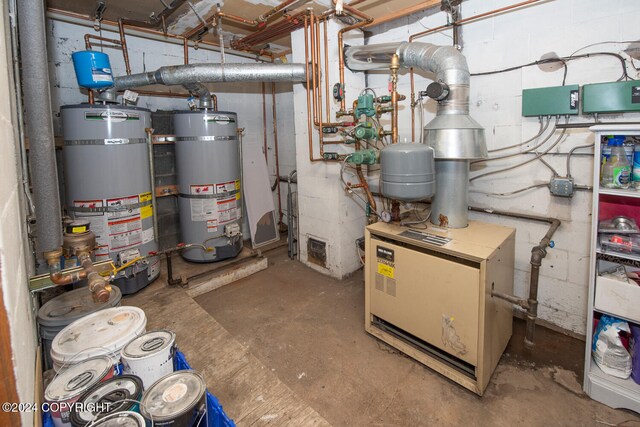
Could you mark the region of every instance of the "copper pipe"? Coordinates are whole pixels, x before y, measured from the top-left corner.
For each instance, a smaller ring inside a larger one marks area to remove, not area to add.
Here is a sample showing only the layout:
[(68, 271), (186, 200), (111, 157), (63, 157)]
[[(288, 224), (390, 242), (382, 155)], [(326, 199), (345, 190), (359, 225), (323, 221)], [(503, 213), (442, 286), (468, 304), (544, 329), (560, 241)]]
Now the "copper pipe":
[(151, 21), (143, 21), (128, 19), (124, 22), (128, 25), (144, 28), (154, 28), (165, 27), (165, 19), (172, 15), (180, 6), (186, 2), (186, 0), (173, 0), (170, 5), (166, 6), (161, 12), (153, 17)]
[(85, 46), (87, 50), (92, 50), (92, 46), (90, 40), (92, 39), (96, 40), (110, 43), (114, 45), (115, 46), (107, 46), (112, 48), (121, 49), (121, 43), (119, 40), (115, 39), (106, 38), (104, 37), (91, 34), (85, 34), (84, 36)]
[(415, 88), (414, 75), (413, 68), (410, 68), (410, 83), (411, 99), (410, 103), (411, 117), (411, 128), (412, 142), (416, 142), (415, 139), (415, 105), (416, 101), (415, 94)]
[(189, 59), (188, 44), (188, 40), (187, 38), (183, 38), (183, 51), (184, 63), (185, 65), (189, 64)]
[(252, 20), (235, 15), (219, 11), (213, 14), (205, 23), (201, 23), (188, 32), (184, 34), (184, 37), (190, 38), (204, 28), (206, 22), (210, 23), (219, 18), (223, 20), (233, 21), (234, 22), (251, 27), (256, 27), (260, 28), (265, 27), (268, 20), (290, 4), (298, 0), (286, 0), (281, 3), (257, 18)]
[(250, 48), (254, 46), (263, 44), (271, 40), (290, 33), (302, 26), (302, 22), (301, 17), (307, 12), (303, 12), (290, 17), (288, 17), (275, 23), (269, 27), (263, 28), (240, 39), (232, 41), (232, 47), (237, 48)]
[(268, 20), (273, 16), (290, 5), (294, 3), (299, 0), (286, 0), (281, 3), (264, 14), (259, 16), (258, 20), (262, 22), (266, 22)]
[(398, 103), (397, 80), (397, 74), (400, 67), (399, 60), (399, 56), (395, 53), (392, 58), (390, 67), (392, 79), (392, 86), (391, 101), (393, 109), (392, 114), (392, 144), (398, 144), (398, 114), (399, 108)]
[(272, 82), (271, 84), (272, 102), (273, 129), (274, 133), (274, 144), (275, 160), (275, 164), (277, 187), (278, 202), (279, 218), (279, 224), (282, 225), (283, 223), (283, 216), (281, 196), (280, 180), (279, 157), (277, 125), (277, 113), (276, 90), (276, 84)]
[(331, 120), (331, 114), (329, 88), (329, 70), (328, 65), (329, 61), (328, 56), (328, 29), (327, 18), (323, 18), (324, 42), (324, 75), (326, 102), (326, 120), (329, 121)]
[[(338, 46), (339, 50), (338, 54), (339, 64), (339, 80), (341, 85), (344, 86), (344, 52), (343, 33), (360, 28), (374, 21), (375, 19), (347, 5), (344, 5), (344, 10), (353, 16), (354, 15), (362, 19), (362, 21), (352, 25), (345, 27), (338, 31)], [(345, 99), (343, 98), (340, 102), (340, 111), (345, 112)], [(333, 0), (334, 6), (337, 0)]]
[(93, 105), (95, 101), (94, 100), (94, 94), (92, 89), (88, 89), (88, 103), (91, 105)]
[[(309, 158), (310, 162), (313, 162), (323, 160), (322, 158), (318, 159), (314, 158), (313, 153), (313, 145), (312, 112), (311, 101), (310, 80), (309, 73), (306, 73), (306, 82), (307, 104), (307, 120), (308, 124), (307, 129), (308, 134)], [(309, 31), (308, 18), (305, 14), (304, 19), (304, 30), (305, 52), (305, 64), (309, 64)]]
[(120, 37), (120, 44), (122, 48), (123, 56), (125, 64), (126, 72), (127, 75), (131, 75), (131, 71), (127, 46), (124, 28), (124, 24), (122, 19), (118, 19), (118, 25)]
[[(138, 32), (170, 39), (176, 39), (181, 40), (185, 37), (182, 36), (155, 30), (148, 27), (139, 27), (132, 24), (130, 20), (124, 20), (128, 27), (133, 28)], [(94, 21), (86, 15), (55, 8), (47, 8), (47, 12), (76, 19), (80, 19), (92, 22)], [(273, 57), (273, 52), (264, 50), (247, 49), (243, 51)], [(218, 43), (212, 41), (200, 40), (199, 45), (211, 46), (219, 48), (220, 47)], [(118, 22), (104, 19), (101, 23), (111, 26), (117, 26)], [(263, 62), (265, 60), (260, 58)]]
[(263, 82), (261, 83), (262, 93), (262, 102), (263, 124), (263, 136), (264, 154), (266, 163), (268, 166), (268, 154), (267, 133), (267, 129), (266, 106), (266, 94), (265, 83)]
[[(484, 18), (532, 4), (545, 0), (528, 0), (508, 6), (496, 9), (476, 15), (467, 18), (461, 19), (449, 24), (436, 27), (411, 35), (409, 38), (409, 42), (421, 37), (449, 28), (453, 29), (461, 26), (476, 20)], [(412, 139), (415, 139), (415, 105), (414, 101), (415, 97), (414, 80), (414, 74), (413, 69), (410, 69), (411, 93), (411, 97), (412, 101), (411, 106), (411, 117)]]
[(213, 107), (214, 111), (218, 111), (218, 102), (217, 95), (213, 94), (210, 96), (212, 97)]

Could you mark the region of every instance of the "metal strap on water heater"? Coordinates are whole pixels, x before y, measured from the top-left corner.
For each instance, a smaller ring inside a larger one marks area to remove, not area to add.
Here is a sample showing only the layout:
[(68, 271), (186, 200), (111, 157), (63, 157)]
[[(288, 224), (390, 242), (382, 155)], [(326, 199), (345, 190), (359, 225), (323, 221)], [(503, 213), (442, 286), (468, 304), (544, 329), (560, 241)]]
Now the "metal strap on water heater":
[(180, 197), (192, 199), (213, 199), (229, 197), (240, 193), (240, 190), (235, 190), (230, 192), (215, 194), (192, 194), (178, 193), (179, 198)]
[(121, 212), (141, 208), (147, 206), (152, 205), (152, 200), (132, 204), (117, 206), (97, 207), (93, 208), (87, 207), (67, 207), (67, 210), (75, 212), (88, 213), (104, 213)]
[(65, 140), (64, 143), (65, 146), (88, 145), (121, 145), (134, 144), (145, 143), (147, 142), (145, 138), (110, 138), (106, 139), (94, 139), (72, 140)]
[(200, 136), (196, 137), (176, 137), (175, 140), (176, 142), (187, 141), (233, 141), (237, 140), (237, 136)]

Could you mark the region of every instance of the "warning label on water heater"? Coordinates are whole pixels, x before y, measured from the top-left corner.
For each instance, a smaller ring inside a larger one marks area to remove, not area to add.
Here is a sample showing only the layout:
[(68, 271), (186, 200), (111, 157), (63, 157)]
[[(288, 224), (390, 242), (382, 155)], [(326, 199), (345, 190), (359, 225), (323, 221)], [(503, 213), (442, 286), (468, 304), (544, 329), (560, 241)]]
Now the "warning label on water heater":
[(122, 208), (122, 210), (107, 213), (109, 238), (109, 246), (112, 251), (117, 251), (142, 244), (142, 225), (140, 208), (130, 209), (126, 209), (125, 206), (130, 205), (137, 205), (139, 202), (139, 195), (134, 195), (125, 197), (110, 199), (106, 199), (107, 207), (112, 208)]
[[(217, 220), (218, 218), (216, 199), (212, 197), (207, 198), (193, 198), (190, 200), (191, 208), (191, 220), (199, 222), (204, 221)], [(205, 184), (201, 185), (190, 185), (190, 194), (196, 196), (213, 196), (215, 193), (215, 186), (212, 184)]]

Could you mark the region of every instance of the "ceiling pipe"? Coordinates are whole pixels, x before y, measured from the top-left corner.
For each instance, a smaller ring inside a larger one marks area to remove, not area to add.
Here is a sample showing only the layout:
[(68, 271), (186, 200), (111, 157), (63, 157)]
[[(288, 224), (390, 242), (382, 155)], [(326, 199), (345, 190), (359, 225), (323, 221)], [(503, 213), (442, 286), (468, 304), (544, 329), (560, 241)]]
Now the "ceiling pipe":
[(468, 225), (468, 184), (470, 160), (488, 157), (483, 127), (469, 116), (469, 95), (470, 75), (465, 57), (454, 47), (415, 42), (404, 42), (350, 47), (346, 48), (345, 57), (346, 65), (349, 69), (359, 71), (389, 68), (393, 55), (398, 55), (402, 68), (418, 68), (436, 75), (434, 81), (427, 89), (427, 95), (439, 102), (436, 117), (424, 127), (424, 136), (422, 142), (434, 148), (436, 161), (436, 193), (432, 201), (431, 222), (442, 227), (463, 228)]
[(22, 66), (23, 97), (26, 114), (26, 125), (30, 146), (29, 150), (35, 206), (37, 238), (36, 246), (39, 253), (57, 251), (62, 245), (61, 212), (55, 150), (46, 43), (46, 29), (44, 19), (44, 2), (40, 0), (18, 0), (18, 14), (20, 46)]

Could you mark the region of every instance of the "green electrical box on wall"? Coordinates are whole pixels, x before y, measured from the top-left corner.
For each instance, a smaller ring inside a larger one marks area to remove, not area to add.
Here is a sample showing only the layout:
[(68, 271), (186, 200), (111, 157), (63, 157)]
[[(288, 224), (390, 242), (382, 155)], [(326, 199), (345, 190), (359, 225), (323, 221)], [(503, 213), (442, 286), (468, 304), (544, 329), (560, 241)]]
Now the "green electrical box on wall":
[(532, 89), (524, 89), (522, 92), (522, 115), (526, 117), (551, 116), (560, 115), (575, 115), (579, 114), (579, 85), (570, 85), (566, 86), (549, 87)]
[(583, 85), (583, 113), (589, 114), (596, 113), (614, 113), (640, 111), (640, 81), (624, 81), (620, 82), (616, 82), (593, 84)]

